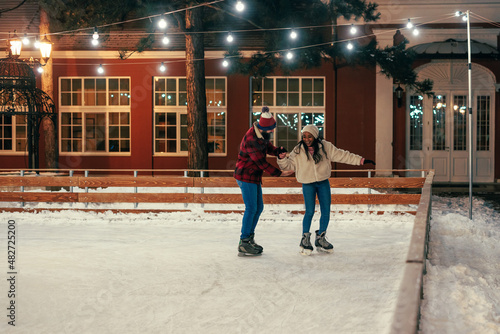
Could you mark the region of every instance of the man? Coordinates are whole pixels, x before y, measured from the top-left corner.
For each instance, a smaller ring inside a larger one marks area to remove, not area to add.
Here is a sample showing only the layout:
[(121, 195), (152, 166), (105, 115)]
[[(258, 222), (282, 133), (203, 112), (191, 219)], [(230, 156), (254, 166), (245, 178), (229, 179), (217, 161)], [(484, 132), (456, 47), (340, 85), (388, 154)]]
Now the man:
[(264, 171), (273, 176), (290, 176), (294, 171), (281, 171), (267, 162), (266, 157), (268, 155), (278, 156), (278, 154), (286, 150), (283, 147), (279, 148), (275, 147), (270, 141), (270, 137), (276, 126), (276, 121), (270, 112), (268, 107), (264, 106), (259, 121), (254, 123), (251, 128), (247, 131), (241, 142), (234, 175), (241, 190), (245, 207), (238, 250), (238, 256), (256, 256), (262, 254), (263, 248), (254, 241), (255, 229), (263, 209), (262, 182), (262, 176)]

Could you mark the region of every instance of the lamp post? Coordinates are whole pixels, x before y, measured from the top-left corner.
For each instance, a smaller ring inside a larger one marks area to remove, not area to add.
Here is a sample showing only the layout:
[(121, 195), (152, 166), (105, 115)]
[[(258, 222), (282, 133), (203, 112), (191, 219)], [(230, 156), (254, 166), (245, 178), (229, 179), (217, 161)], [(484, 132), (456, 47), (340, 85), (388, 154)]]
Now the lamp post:
[(467, 23), (467, 35), (468, 57), (468, 108), (469, 132), (469, 219), (472, 220), (472, 199), (473, 177), (473, 158), (472, 153), (473, 148), (472, 131), (472, 79), (471, 49), (470, 26), (470, 12), (468, 9), (466, 13)]

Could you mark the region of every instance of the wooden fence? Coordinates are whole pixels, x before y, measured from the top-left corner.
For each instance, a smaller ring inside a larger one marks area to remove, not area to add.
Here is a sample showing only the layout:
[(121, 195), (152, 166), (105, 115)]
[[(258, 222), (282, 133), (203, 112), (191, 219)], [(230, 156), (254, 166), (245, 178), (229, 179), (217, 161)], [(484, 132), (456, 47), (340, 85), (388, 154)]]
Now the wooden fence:
[[(169, 175), (161, 176), (138, 176), (139, 172), (134, 170), (134, 175), (96, 176), (89, 176), (90, 172), (103, 172), (102, 171), (59, 171), (56, 175), (46, 176), (35, 174), (20, 176), (23, 172), (0, 176), (0, 211), (25, 211), (48, 210), (45, 208), (31, 209), (22, 206), (26, 203), (118, 203), (163, 203), (220, 204), (243, 204), (240, 192), (230, 193), (216, 189), (238, 188), (236, 181), (231, 176), (195, 177)], [(356, 193), (332, 194), (332, 206), (345, 204), (352, 205), (419, 205), (414, 213), (415, 219), (403, 277), (399, 292), (391, 330), (392, 334), (413, 334), (417, 332), (420, 314), (420, 304), (423, 288), (423, 277), (427, 252), (431, 210), (431, 189), (434, 171), (403, 171), (410, 173), (420, 173), (421, 177), (337, 177), (330, 179), (330, 186), (335, 189), (365, 189), (368, 193)], [(264, 204), (303, 204), (303, 198), (301, 193), (264, 194)], [(302, 187), (293, 177), (280, 178), (264, 177), (263, 188), (272, 189)], [(134, 208), (136, 209), (114, 209), (121, 212), (172, 211), (163, 209), (157, 210)], [(138, 192), (141, 188), (150, 189), (161, 188), (167, 192)], [(336, 173), (347, 172), (366, 173), (370, 176), (373, 171), (335, 171)], [(21, 205), (17, 207), (6, 206), (7, 202)], [(102, 189), (117, 189), (112, 192), (101, 192)], [(182, 188), (181, 192), (169, 192), (175, 188)], [(230, 171), (210, 171), (211, 175), (216, 172), (228, 173)], [(102, 211), (95, 208), (81, 210)], [(216, 191), (205, 193), (208, 188)], [(48, 208), (50, 210), (61, 210), (61, 208)], [(122, 169), (120, 173), (128, 173)]]

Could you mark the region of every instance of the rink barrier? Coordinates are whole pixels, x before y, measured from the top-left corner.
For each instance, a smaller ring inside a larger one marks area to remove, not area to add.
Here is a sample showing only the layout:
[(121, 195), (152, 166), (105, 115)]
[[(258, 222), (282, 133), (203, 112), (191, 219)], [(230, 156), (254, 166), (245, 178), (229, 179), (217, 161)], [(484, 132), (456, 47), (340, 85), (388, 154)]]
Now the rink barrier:
[(414, 334), (418, 333), (419, 327), (421, 301), (424, 297), (423, 292), (423, 276), (425, 275), (430, 231), (430, 222), (432, 210), (432, 183), (434, 176), (434, 170), (430, 170), (427, 176), (422, 191), (421, 197), (414, 222), (412, 233), (403, 275), (399, 290), (390, 333), (393, 334)]
[[(205, 193), (204, 188), (238, 188), (236, 181), (230, 176), (203, 177), (204, 172), (226, 174), (231, 171), (194, 171), (202, 173), (202, 177), (190, 177), (185, 170), (167, 170), (163, 172), (180, 172), (185, 175), (138, 176), (138, 173), (151, 173), (162, 172), (158, 170), (151, 171), (119, 170), (123, 175), (89, 176), (89, 172), (97, 173), (111, 170), (82, 170), (60, 171), (50, 177), (23, 171), (14, 172), (10, 171), (0, 176), (0, 202), (16, 202), (23, 206), (25, 202), (70, 203), (135, 203), (135, 209), (138, 203), (190, 203), (209, 204), (226, 203), (243, 204), (241, 194), (213, 193)], [(375, 171), (379, 173), (401, 172), (413, 175), (409, 177), (372, 177), (373, 171), (343, 171), (335, 170), (336, 174), (344, 172), (365, 172), (369, 177), (335, 177), (330, 179), (331, 188), (368, 188), (368, 194), (332, 194), (332, 204), (413, 204), (418, 205), (406, 260), (390, 331), (391, 334), (418, 334), (421, 300), (423, 296), (423, 276), (425, 272), (425, 261), (427, 257), (432, 199), (433, 170), (401, 170)], [(40, 208), (32, 209), (24, 208), (0, 207), (0, 211), (11, 212), (15, 211), (70, 210), (93, 211), (138, 212), (163, 212), (184, 210), (122, 209), (111, 210), (85, 209)], [(293, 177), (263, 177), (262, 188), (295, 188), (303, 186)], [(265, 204), (303, 204), (302, 194), (263, 194)], [(138, 193), (138, 187), (184, 188), (184, 193)], [(101, 193), (88, 193), (89, 189), (114, 188), (133, 188), (133, 192)], [(372, 194), (371, 189), (388, 191), (385, 193)], [(197, 188), (199, 192), (195, 193), (190, 192), (190, 188)], [(410, 193), (405, 190), (415, 190), (419, 193)], [(125, 174), (133, 171), (133, 176)], [(68, 191), (61, 192), (62, 188)], [(73, 191), (79, 189), (84, 191)]]
[[(37, 175), (25, 176), (0, 176), (0, 187), (20, 188), (12, 190), (0, 192), (0, 202), (16, 202), (25, 203), (29, 202), (48, 203), (187, 203), (210, 204), (243, 204), (242, 194), (214, 193), (204, 193), (204, 188), (238, 188), (236, 181), (233, 177), (197, 177), (175, 176), (132, 176), (128, 175), (114, 176), (88, 176), (88, 170), (81, 176), (77, 176), (71, 171), (69, 176), (41, 176)], [(330, 179), (331, 188), (401, 189), (406, 188), (422, 188), (425, 177), (408, 177), (400, 178), (378, 177), (374, 178), (358, 177), (339, 177)], [(418, 205), (421, 194), (399, 193), (383, 193), (369, 194), (332, 194), (332, 205), (348, 204), (389, 205), (393, 204), (410, 205)], [(303, 204), (303, 194), (264, 194), (264, 203), (269, 204)], [(294, 177), (283, 178), (265, 177), (262, 183), (262, 188), (300, 188), (302, 185), (296, 181)], [(183, 193), (141, 193), (137, 192), (137, 187), (159, 187), (163, 188), (180, 187), (187, 190)], [(88, 192), (89, 189), (98, 189), (100, 188), (133, 188), (135, 192)], [(68, 192), (50, 191), (51, 188), (66, 188)], [(197, 188), (202, 191), (198, 193), (188, 191), (191, 188)], [(85, 189), (85, 192), (75, 192), (74, 188)]]

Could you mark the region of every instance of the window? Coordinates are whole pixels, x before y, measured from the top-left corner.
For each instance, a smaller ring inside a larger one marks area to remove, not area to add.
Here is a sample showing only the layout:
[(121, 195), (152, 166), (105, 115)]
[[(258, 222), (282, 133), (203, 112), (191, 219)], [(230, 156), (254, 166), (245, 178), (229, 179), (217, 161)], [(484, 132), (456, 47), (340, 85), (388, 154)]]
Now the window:
[(301, 129), (308, 124), (315, 124), (320, 129), (320, 136), (324, 137), (324, 117), (325, 113), (324, 100), (325, 95), (324, 88), (324, 78), (320, 77), (289, 77), (285, 78), (277, 77), (270, 77), (266, 78), (253, 78), (251, 82), (252, 110), (252, 118), (254, 122), (259, 118), (262, 106), (276, 107), (270, 109), (274, 116), (277, 122), (277, 126), (272, 136), (274, 146), (284, 146), (289, 152), (301, 139)]
[[(187, 122), (187, 100), (186, 79), (183, 77), (155, 77), (154, 84), (154, 125), (155, 129), (154, 134), (154, 150), (156, 155), (187, 155), (188, 147)], [(207, 110), (208, 140), (208, 150), (210, 155), (226, 155), (226, 78), (216, 77), (207, 77), (205, 82)]]
[(25, 115), (0, 115), (0, 151), (10, 153), (19, 152), (23, 153), (27, 152), (27, 124)]
[(423, 107), (422, 103), (423, 99), (423, 96), (410, 96), (409, 116), (409, 128), (410, 146), (410, 150), (422, 150), (423, 136)]
[(478, 151), (490, 151), (490, 96), (477, 96), (477, 141), (476, 145)]
[(91, 154), (130, 153), (130, 78), (101, 78), (85, 77), (81, 78), (60, 78), (60, 153), (86, 153)]
[(453, 116), (454, 120), (453, 127), (453, 149), (456, 151), (463, 151), (467, 150), (467, 145), (466, 141), (467, 137), (467, 97), (464, 95), (458, 95), (454, 97), (453, 110)]
[(433, 97), (433, 150), (438, 151), (442, 151), (446, 149), (446, 111), (447, 113), (446, 96), (444, 95), (438, 95)]

